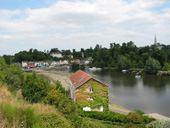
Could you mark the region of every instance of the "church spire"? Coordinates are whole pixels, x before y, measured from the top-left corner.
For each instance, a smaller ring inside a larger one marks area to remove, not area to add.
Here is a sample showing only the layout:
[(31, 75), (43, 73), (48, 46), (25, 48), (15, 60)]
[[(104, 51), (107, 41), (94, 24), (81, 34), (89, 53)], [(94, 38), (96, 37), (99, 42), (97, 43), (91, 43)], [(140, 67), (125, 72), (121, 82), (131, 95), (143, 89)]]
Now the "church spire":
[(157, 40), (156, 35), (155, 33), (154, 43), (157, 47)]

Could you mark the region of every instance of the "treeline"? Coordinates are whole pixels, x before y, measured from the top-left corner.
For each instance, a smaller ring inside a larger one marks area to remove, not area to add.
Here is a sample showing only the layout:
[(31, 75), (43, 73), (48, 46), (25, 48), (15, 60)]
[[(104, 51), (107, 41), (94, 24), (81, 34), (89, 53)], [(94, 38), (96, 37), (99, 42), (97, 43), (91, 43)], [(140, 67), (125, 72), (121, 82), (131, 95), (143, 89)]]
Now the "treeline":
[[(91, 47), (87, 49), (80, 48), (82, 49), (80, 51), (76, 51), (74, 48), (71, 52), (71, 50), (61, 50), (61, 51), (57, 48), (52, 48), (49, 52), (48, 50), (43, 52), (35, 49), (31, 49), (28, 51), (22, 51), (18, 53), (17, 53), (13, 56), (9, 56), (5, 55), (3, 56), (8, 64), (12, 62), (32, 61), (36, 61), (45, 60), (43, 61), (52, 60), (69, 59), (67, 55), (73, 55), (74, 59), (83, 59), (87, 57), (93, 57), (93, 61), (88, 65), (91, 67), (93, 66), (101, 68), (107, 67), (110, 68), (126, 69), (133, 68), (138, 68), (145, 69), (146, 72), (154, 73), (158, 71), (159, 70), (170, 70), (170, 47), (165, 45), (161, 45), (161, 49), (159, 50), (156, 45), (147, 46), (138, 48), (134, 43), (135, 42), (129, 41), (131, 42), (124, 43), (121, 45), (117, 43), (110, 43), (110, 48), (106, 48), (101, 46), (97, 44), (94, 48), (94, 49)], [(51, 55), (51, 53), (61, 53), (63, 56), (63, 58), (58, 58), (54, 57), (54, 59)]]

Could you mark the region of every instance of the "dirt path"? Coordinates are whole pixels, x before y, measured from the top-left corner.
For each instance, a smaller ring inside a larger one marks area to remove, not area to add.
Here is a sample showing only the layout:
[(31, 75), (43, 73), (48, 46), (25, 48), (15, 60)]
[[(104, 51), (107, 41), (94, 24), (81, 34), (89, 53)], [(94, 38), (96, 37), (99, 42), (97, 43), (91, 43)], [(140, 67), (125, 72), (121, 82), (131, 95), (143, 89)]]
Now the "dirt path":
[(110, 102), (109, 105), (109, 110), (112, 111), (116, 112), (121, 114), (128, 115), (129, 111), (130, 113), (131, 111), (116, 104)]
[(62, 85), (67, 91), (69, 87), (69, 78), (70, 74), (65, 72), (54, 71), (50, 71), (38, 70), (38, 72), (37, 70), (38, 74), (42, 74), (46, 77), (53, 81), (54, 82), (58, 81), (57, 80), (61, 82)]

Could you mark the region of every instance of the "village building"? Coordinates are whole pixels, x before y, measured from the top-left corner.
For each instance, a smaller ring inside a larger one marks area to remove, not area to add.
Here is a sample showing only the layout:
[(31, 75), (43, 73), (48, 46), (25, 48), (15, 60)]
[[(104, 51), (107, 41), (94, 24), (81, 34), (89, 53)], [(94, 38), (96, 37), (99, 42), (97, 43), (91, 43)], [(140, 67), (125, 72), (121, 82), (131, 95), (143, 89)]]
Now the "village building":
[(76, 60), (71, 60), (71, 63), (75, 63), (80, 64), (80, 60), (78, 59), (74, 59)]
[(67, 55), (69, 59), (73, 59), (73, 55)]
[(28, 66), (26, 61), (22, 61), (22, 65), (21, 63), (22, 68), (27, 68), (27, 66)]
[(63, 58), (62, 54), (60, 53), (52, 53), (51, 56), (59, 58)]
[(96, 79), (96, 75), (92, 76), (80, 70), (77, 71), (77, 72), (73, 74), (69, 77), (70, 83), (70, 97), (82, 107), (84, 111), (108, 111), (109, 109), (109, 90), (107, 85), (100, 81), (101, 80)]
[(28, 68), (34, 68), (35, 66), (35, 62), (28, 62), (27, 65)]

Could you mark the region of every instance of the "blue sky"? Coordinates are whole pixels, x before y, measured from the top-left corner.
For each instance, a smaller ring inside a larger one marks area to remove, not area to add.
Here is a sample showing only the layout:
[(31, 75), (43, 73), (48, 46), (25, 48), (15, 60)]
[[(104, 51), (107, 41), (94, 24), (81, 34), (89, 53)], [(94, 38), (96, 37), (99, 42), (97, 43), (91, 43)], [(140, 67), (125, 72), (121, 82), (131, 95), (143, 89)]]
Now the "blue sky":
[(12, 55), (20, 51), (24, 50), (28, 50), (31, 48), (35, 48), (42, 51), (46, 50), (50, 50), (51, 48), (68, 49), (74, 49), (79, 50), (83, 48), (95, 47), (96, 43), (108, 48), (110, 43), (114, 42), (122, 44), (124, 42), (133, 41), (138, 47), (143, 46), (150, 45), (154, 43), (154, 37), (156, 33), (158, 42), (168, 45), (170, 44), (170, 0), (118, 0), (71, 0), (0, 0), (0, 55), (8, 54)]

